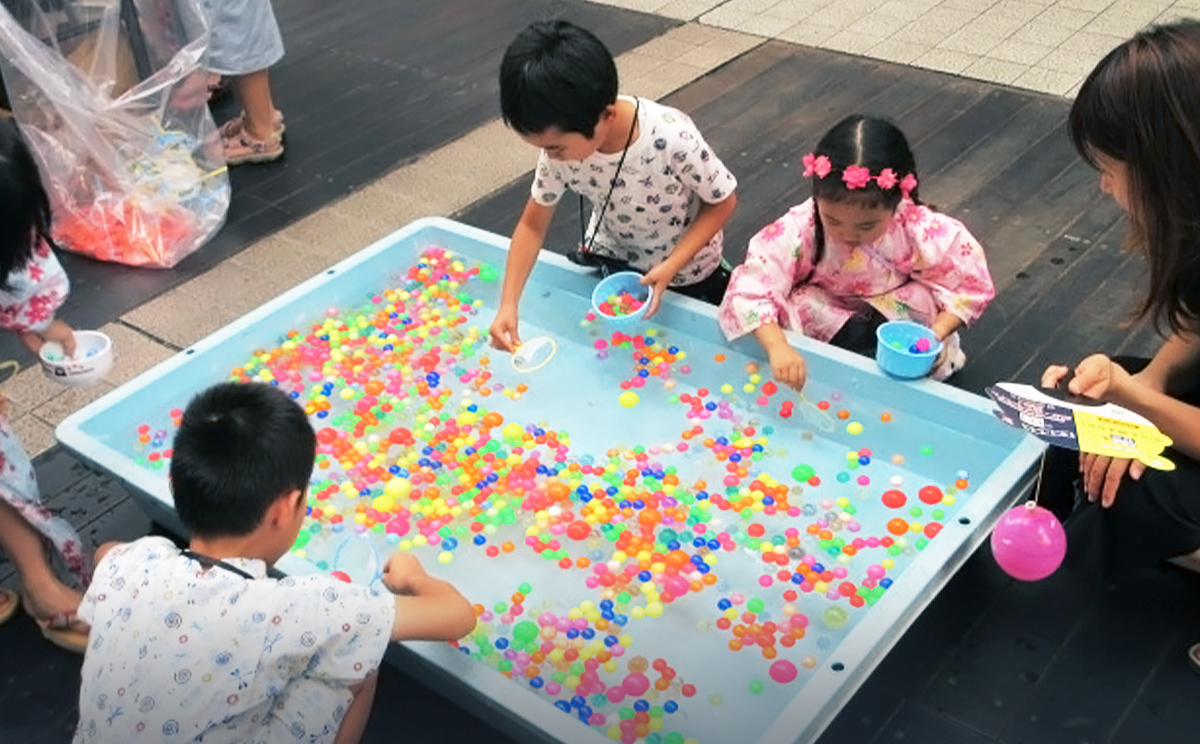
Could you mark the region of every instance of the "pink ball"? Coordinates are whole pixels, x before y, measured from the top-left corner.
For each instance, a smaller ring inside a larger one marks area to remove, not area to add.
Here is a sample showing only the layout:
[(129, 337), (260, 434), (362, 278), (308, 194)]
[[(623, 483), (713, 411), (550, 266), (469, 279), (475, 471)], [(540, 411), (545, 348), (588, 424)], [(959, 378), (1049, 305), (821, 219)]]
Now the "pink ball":
[(781, 684), (786, 684), (791, 682), (796, 678), (798, 671), (795, 665), (790, 661), (781, 659), (774, 662), (769, 669), (769, 675), (775, 681)]
[(687, 595), (690, 590), (690, 583), (685, 579), (677, 575), (666, 580), (664, 588), (672, 595), (676, 597), (682, 597)]
[(1036, 581), (1051, 575), (1061, 565), (1066, 553), (1066, 537), (1062, 525), (1050, 511), (1031, 503), (1013, 508), (1004, 515), (993, 531), (990, 540), (994, 557), (1001, 568), (1011, 577), (1024, 581)]

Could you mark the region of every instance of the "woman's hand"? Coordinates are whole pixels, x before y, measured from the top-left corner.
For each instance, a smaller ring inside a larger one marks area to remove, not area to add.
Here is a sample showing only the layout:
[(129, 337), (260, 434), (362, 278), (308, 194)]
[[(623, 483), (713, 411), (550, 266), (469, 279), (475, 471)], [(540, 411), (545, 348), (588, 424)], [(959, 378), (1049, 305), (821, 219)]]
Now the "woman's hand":
[(787, 344), (773, 347), (768, 350), (768, 356), (774, 378), (780, 382), (787, 385), (800, 392), (806, 381), (806, 366), (803, 356), (791, 346)]
[[(1099, 501), (1102, 507), (1109, 508), (1114, 502), (1123, 478), (1127, 474), (1133, 480), (1139, 480), (1146, 467), (1141, 461), (1121, 458), (1116, 458), (1080, 452), (1080, 469), (1084, 492), (1089, 502)], [(1097, 354), (1084, 359), (1074, 370), (1074, 375), (1068, 384), (1068, 392), (1100, 400), (1107, 400), (1120, 395), (1132, 384), (1137, 384), (1133, 377), (1120, 366), (1104, 355)], [(1044, 388), (1054, 388), (1071, 372), (1066, 366), (1052, 365), (1043, 372), (1041, 383)]]

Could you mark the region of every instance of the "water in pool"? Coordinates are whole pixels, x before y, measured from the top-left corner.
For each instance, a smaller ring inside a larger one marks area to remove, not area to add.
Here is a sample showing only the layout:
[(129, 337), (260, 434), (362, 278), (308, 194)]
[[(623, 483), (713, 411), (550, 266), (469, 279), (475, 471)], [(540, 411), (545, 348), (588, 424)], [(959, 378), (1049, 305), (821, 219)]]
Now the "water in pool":
[[(974, 480), (1004, 457), (997, 447), (825, 379), (811, 379), (802, 396), (775, 384), (753, 359), (679, 330), (656, 329), (653, 321), (623, 327), (591, 314), (589, 299), (531, 282), (522, 309), (522, 338), (553, 338), (553, 357), (544, 349), (532, 371), (518, 371), (485, 341), (499, 291), (495, 268), (432, 246), (408, 269), (356, 303), (330, 308), (279, 332), (275, 347), (246, 350), (243, 363), (211, 378), (278, 384), (308, 410), (319, 441), (306, 522), (292, 552), (345, 581), (377, 582), (382, 557), (395, 550), (412, 551), (477, 603), (478, 627), (456, 647), (603, 735), (623, 742), (755, 741), (820, 668), (838, 664), (839, 645), (970, 498)], [(146, 468), (166, 471), (173, 432), (186, 399), (179, 399), (127, 429), (115, 445)]]

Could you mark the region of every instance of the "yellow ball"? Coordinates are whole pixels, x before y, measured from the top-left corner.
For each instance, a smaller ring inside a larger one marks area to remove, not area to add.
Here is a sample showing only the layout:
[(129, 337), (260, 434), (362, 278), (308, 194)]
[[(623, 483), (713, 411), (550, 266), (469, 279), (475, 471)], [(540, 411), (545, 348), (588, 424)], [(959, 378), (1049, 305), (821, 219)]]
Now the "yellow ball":
[(406, 498), (411, 494), (413, 487), (410, 481), (404, 478), (400, 478), (396, 477), (389, 480), (384, 488), (384, 495), (393, 500), (400, 500)]
[(618, 401), (620, 405), (627, 408), (631, 408), (637, 405), (640, 401), (639, 395), (632, 391), (624, 391), (619, 396)]

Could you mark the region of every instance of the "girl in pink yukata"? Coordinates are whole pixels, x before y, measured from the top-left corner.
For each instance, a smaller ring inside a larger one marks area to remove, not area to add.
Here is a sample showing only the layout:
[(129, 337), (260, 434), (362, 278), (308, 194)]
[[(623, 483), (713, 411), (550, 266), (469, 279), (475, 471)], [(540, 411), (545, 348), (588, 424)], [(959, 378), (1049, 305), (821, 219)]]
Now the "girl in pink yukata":
[[(13, 562), (21, 583), (21, 595), (0, 586), (0, 623), (12, 617), (21, 602), (49, 641), (82, 655), (86, 644), (89, 627), (74, 616), (82, 597), (78, 589), (87, 576), (88, 567), (79, 537), (66, 521), (54, 515), (42, 504), (33, 467), (7, 419), (6, 402), (0, 395), (0, 550)], [(72, 329), (54, 316), (69, 291), (68, 279), (47, 243), (51, 209), (35, 161), (13, 122), (0, 118), (0, 262), (0, 328), (16, 333), (35, 355), (46, 341), (58, 341), (69, 355), (75, 350)], [(46, 545), (54, 546), (52, 558), (47, 557)]]
[(719, 324), (729, 340), (753, 332), (768, 354), (774, 378), (800, 391), (807, 376), (803, 356), (788, 343), (783, 328), (866, 355), (874, 356), (876, 327), (888, 320), (907, 319), (930, 327), (944, 347), (930, 375), (942, 380), (961, 368), (965, 361), (957, 330), (977, 319), (995, 294), (982, 248), (959, 221), (936, 212), (920, 202), (914, 157), (902, 132), (888, 121), (855, 114), (835, 125), (803, 159), (805, 177), (812, 179), (812, 197), (760, 231), (750, 242), (745, 262), (734, 271), (719, 311)]

